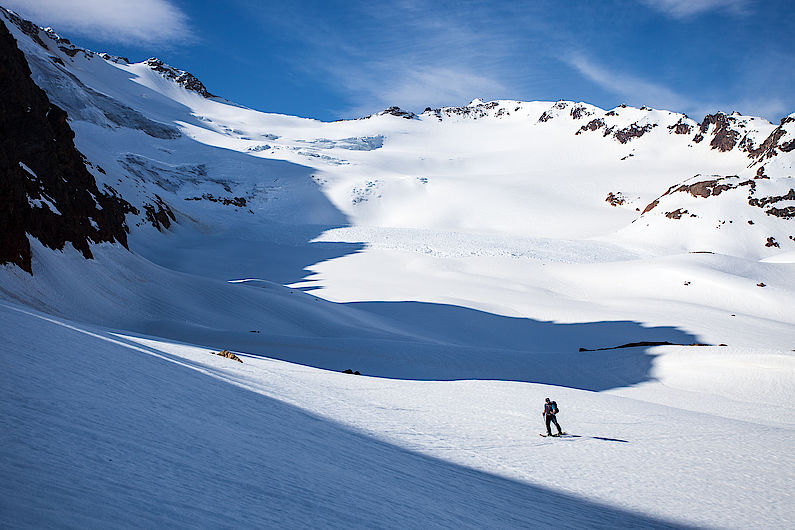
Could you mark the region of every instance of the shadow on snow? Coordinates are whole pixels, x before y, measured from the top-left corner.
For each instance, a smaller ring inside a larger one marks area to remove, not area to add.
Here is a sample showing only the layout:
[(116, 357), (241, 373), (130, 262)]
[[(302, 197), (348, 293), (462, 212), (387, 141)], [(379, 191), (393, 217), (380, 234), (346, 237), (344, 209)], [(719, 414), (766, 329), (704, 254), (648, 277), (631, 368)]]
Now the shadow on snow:
[(5, 419), (7, 443), (0, 447), (0, 519), (13, 526), (97, 526), (120, 524), (136, 526), (267, 526), (287, 523), (298, 526), (473, 527), (531, 527), (680, 528), (677, 524), (536, 486), (514, 481), (426, 456), (372, 438), (286, 404), (189, 369), (184, 361), (155, 350), (160, 359), (129, 347), (4, 310), (18, 333), (10, 334), (6, 352), (27, 350), (28, 356), (0, 355), (6, 379), (0, 411)]

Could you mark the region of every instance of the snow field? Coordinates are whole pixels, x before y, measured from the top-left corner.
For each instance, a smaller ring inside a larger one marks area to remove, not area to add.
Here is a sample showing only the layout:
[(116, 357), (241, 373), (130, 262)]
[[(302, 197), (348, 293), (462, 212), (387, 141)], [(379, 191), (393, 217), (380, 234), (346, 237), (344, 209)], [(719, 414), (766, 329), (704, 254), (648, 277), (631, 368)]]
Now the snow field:
[[(745, 152), (722, 153), (666, 129), (686, 117), (669, 112), (619, 107), (610, 112), (574, 102), (498, 102), (488, 108), (446, 109), (410, 120), (388, 115), (331, 123), (255, 111), (186, 91), (140, 63), (127, 65), (41, 47), (13, 26), (38, 84), (64, 109), (101, 188), (107, 183), (142, 210), (158, 196), (173, 210), (178, 222), (164, 233), (130, 214), (130, 252), (107, 244), (92, 247), (96, 260), (86, 261), (69, 246), (61, 253), (32, 243), (34, 277), (10, 266), (0, 267), (0, 394), (0, 526), (40, 527), (219, 526), (446, 527), (659, 527), (792, 528), (795, 311), (791, 230), (732, 189), (716, 199), (673, 195), (641, 218), (639, 212), (671, 186), (698, 175), (755, 175)], [(757, 181), (760, 195), (787, 193), (793, 157), (782, 154), (765, 166), (772, 179)], [(580, 437), (543, 440), (540, 409), (546, 395), (559, 401), (563, 428)], [(576, 132), (596, 115), (614, 127), (657, 125), (624, 145), (598, 131)], [(659, 347), (580, 352), (643, 340), (719, 344), (727, 347)], [(776, 127), (762, 119), (740, 117), (756, 146)], [(240, 353), (243, 365), (208, 354), (223, 347)], [(670, 221), (664, 213), (681, 205), (699, 216)], [(604, 201), (610, 191), (628, 199), (616, 208)], [(344, 367), (363, 371), (365, 378), (339, 374)], [(763, 246), (772, 234), (782, 247)], [(589, 115), (574, 118), (575, 106)]]
[[(791, 525), (791, 427), (765, 425), (766, 407), (760, 410), (760, 422), (739, 421), (646, 402), (608, 394), (526, 383), (493, 381), (418, 382), (353, 376), (242, 354), (243, 364), (210, 355), (208, 348), (118, 334), (60, 321), (5, 305), (0, 310), (9, 326), (2, 350), (3, 373), (9, 378), (3, 403), (6, 439), (2, 447), (3, 476), (16, 478), (13, 484), (3, 481), (4, 498), (3, 521), (14, 526), (53, 524), (117, 526), (174, 524), (267, 525), (290, 519), (295, 525), (461, 526), (575, 526), (580, 527), (693, 525), (738, 528)], [(558, 400), (562, 427), (580, 438), (544, 439), (540, 408), (546, 395)], [(685, 396), (683, 403), (697, 404), (705, 389)]]

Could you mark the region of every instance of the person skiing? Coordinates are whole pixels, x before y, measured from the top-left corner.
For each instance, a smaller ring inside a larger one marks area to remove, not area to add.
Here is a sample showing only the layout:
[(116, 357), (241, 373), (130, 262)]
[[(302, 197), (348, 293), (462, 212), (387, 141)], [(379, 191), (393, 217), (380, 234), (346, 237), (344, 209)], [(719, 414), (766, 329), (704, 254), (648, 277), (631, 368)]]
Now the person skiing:
[(558, 436), (562, 435), (563, 432), (556, 418), (556, 415), (559, 411), (556, 402), (552, 401), (547, 397), (545, 400), (544, 412), (542, 413), (545, 418), (547, 432), (547, 436), (552, 436), (551, 423), (554, 423), (558, 431)]

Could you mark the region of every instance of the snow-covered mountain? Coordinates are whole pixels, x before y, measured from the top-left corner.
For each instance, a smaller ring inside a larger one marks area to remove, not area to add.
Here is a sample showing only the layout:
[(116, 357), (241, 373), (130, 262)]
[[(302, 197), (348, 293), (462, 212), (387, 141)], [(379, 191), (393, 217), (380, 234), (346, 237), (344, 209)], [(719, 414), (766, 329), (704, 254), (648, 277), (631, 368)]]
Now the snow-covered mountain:
[[(775, 124), (753, 117), (716, 112), (699, 123), (678, 112), (622, 106), (606, 110), (581, 102), (482, 101), (413, 113), (394, 107), (361, 119), (328, 122), (256, 111), (224, 100), (193, 75), (154, 58), (141, 62), (85, 49), (2, 8), (0, 163), (0, 310), (3, 314), (3, 410), (9, 442), (3, 445), (0, 521), (9, 526), (215, 525), (518, 526), (791, 526), (792, 438), (795, 418), (795, 188), (795, 113)], [(564, 427), (579, 437), (552, 441), (536, 437), (544, 395), (558, 396)], [(238, 353), (243, 364), (208, 354), (225, 348)], [(350, 367), (369, 378), (335, 373)]]

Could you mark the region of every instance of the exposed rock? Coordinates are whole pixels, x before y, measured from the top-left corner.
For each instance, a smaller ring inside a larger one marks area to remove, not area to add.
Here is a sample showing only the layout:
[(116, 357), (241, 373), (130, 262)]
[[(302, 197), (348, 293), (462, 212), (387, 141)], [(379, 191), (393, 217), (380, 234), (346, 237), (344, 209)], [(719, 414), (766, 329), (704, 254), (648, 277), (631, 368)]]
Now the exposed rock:
[[(647, 124), (641, 127), (636, 122), (627, 127), (622, 129), (616, 129), (616, 127), (607, 127), (603, 118), (597, 118), (580, 127), (575, 136), (587, 131), (595, 131), (604, 127), (604, 131), (603, 136), (607, 137), (611, 135), (623, 145), (634, 138), (640, 137), (654, 128), (658, 124)], [(539, 121), (546, 121), (547, 118), (543, 120), (540, 117)], [(545, 113), (542, 118), (547, 114)]]
[(107, 53), (100, 53), (99, 56), (107, 61), (113, 62), (117, 64), (128, 64), (131, 62), (128, 58), (120, 56), (114, 56)]
[(347, 369), (342, 371), (342, 373), (354, 375), (361, 375), (359, 371), (354, 371), (350, 369)]
[(171, 209), (163, 200), (159, 195), (155, 194), (155, 204), (145, 203), (143, 205), (146, 218), (159, 232), (170, 228), (172, 221), (176, 221), (175, 215)]
[(779, 145), (781, 138), (788, 134), (785, 125), (795, 122), (795, 118), (788, 116), (781, 120), (780, 125), (775, 129), (770, 134), (757, 149), (749, 151), (749, 157), (756, 159), (755, 163), (774, 157), (778, 154), (777, 149), (787, 153), (795, 148), (795, 139), (783, 143)]
[(773, 247), (780, 248), (779, 244), (775, 239), (773, 236), (767, 238), (767, 241), (765, 245), (767, 247)]
[(206, 200), (219, 203), (226, 205), (231, 205), (237, 207), (245, 207), (247, 203), (246, 197), (234, 197), (230, 198), (224, 197), (220, 197), (216, 198), (213, 194), (204, 194), (200, 197), (193, 197), (185, 198), (185, 200), (192, 201), (202, 200)]
[(669, 131), (675, 134), (680, 134), (678, 135), (686, 134), (690, 134), (692, 130), (692, 126), (685, 122), (681, 117), (677, 123), (668, 127)]
[(416, 114), (412, 112), (404, 110), (397, 106), (392, 106), (377, 114), (378, 115), (391, 115), (408, 119), (412, 119), (416, 118)]
[(713, 138), (710, 144), (712, 149), (717, 149), (723, 152), (733, 149), (739, 138), (739, 133), (731, 128), (729, 119), (724, 113), (720, 112), (705, 116), (700, 126), (700, 130), (702, 134), (706, 134), (710, 127), (714, 124), (715, 128), (713, 134)]
[(4, 24), (0, 24), (0, 110), (0, 228), (0, 263), (14, 263), (31, 274), (31, 254), (28, 234), (49, 248), (61, 250), (68, 241), (88, 259), (93, 258), (89, 243), (118, 242), (127, 247), (126, 212), (134, 211), (131, 205), (120, 198), (100, 192), (93, 176), (85, 166), (83, 157), (74, 146), (74, 133), (68, 124), (66, 112), (50, 102), (46, 94), (33, 82), (27, 61)]
[[(647, 124), (641, 127), (634, 123), (626, 128), (617, 130), (612, 133), (614, 138), (616, 138), (620, 143), (624, 144), (631, 140), (642, 136), (653, 129), (658, 124)], [(607, 130), (605, 135), (607, 137)]]
[(711, 346), (708, 344), (700, 343), (682, 344), (672, 343), (668, 341), (642, 341), (640, 342), (634, 342), (623, 344), (618, 346), (590, 349), (582, 347), (579, 348), (579, 352), (600, 351), (634, 347), (643, 347), (667, 345), (688, 346)]
[(537, 121), (543, 123), (548, 121), (554, 117), (546, 111), (542, 113), (542, 114)]
[(195, 92), (206, 98), (211, 98), (216, 97), (207, 90), (200, 80), (188, 72), (178, 69), (164, 63), (160, 60), (156, 58), (151, 58), (143, 62), (150, 68), (164, 77), (172, 80), (179, 84), (188, 90)]
[(791, 206), (783, 208), (777, 208), (773, 207), (765, 211), (766, 214), (786, 219), (795, 219), (795, 206)]
[(795, 189), (790, 189), (788, 193), (784, 195), (778, 196), (772, 196), (760, 198), (750, 198), (748, 202), (749, 205), (756, 206), (761, 208), (771, 204), (787, 200), (795, 201)]
[(700, 143), (703, 139), (704, 138), (702, 134), (701, 133), (697, 133), (693, 138), (692, 141), (695, 143)]
[(769, 179), (769, 178), (765, 173), (765, 168), (764, 166), (760, 166), (757, 170), (756, 175), (754, 178), (759, 179)]
[(215, 354), (238, 362), (243, 363), (243, 361), (237, 356), (233, 353), (225, 349)]
[(577, 105), (571, 109), (570, 114), (573, 119), (580, 119), (581, 117), (588, 116), (593, 114), (593, 112), (589, 111), (585, 106), (581, 105)]
[[(689, 193), (695, 197), (700, 197), (705, 198), (711, 195), (716, 196), (720, 195), (724, 191), (735, 187), (730, 184), (718, 184), (718, 180), (711, 180), (703, 181), (688, 185), (682, 185), (672, 191), (676, 192), (685, 192)], [(670, 190), (663, 195), (669, 194), (672, 190)]]
[(602, 127), (606, 126), (603, 118), (598, 118), (592, 120), (585, 125), (581, 126), (581, 128), (574, 134), (579, 135), (586, 131), (595, 131)]
[(605, 201), (609, 203), (615, 207), (625, 204), (626, 200), (621, 192), (613, 193), (614, 192), (609, 192), (605, 200)]
[(756, 285), (759, 287), (766, 287), (766, 284), (762, 282), (761, 282)]
[(641, 214), (642, 215), (650, 211), (656, 207), (659, 203), (659, 199), (655, 199), (655, 200), (648, 204)]
[(680, 208), (669, 213), (668, 211), (665, 215), (665, 216), (670, 219), (681, 219), (682, 215), (689, 213), (687, 210), (683, 210)]
[(7, 10), (4, 8), (0, 7), (0, 11), (7, 17), (7, 19), (20, 28), (21, 31), (30, 37), (43, 48), (47, 49), (46, 45), (39, 35), (40, 27), (30, 21), (23, 19), (18, 15), (12, 11)]

